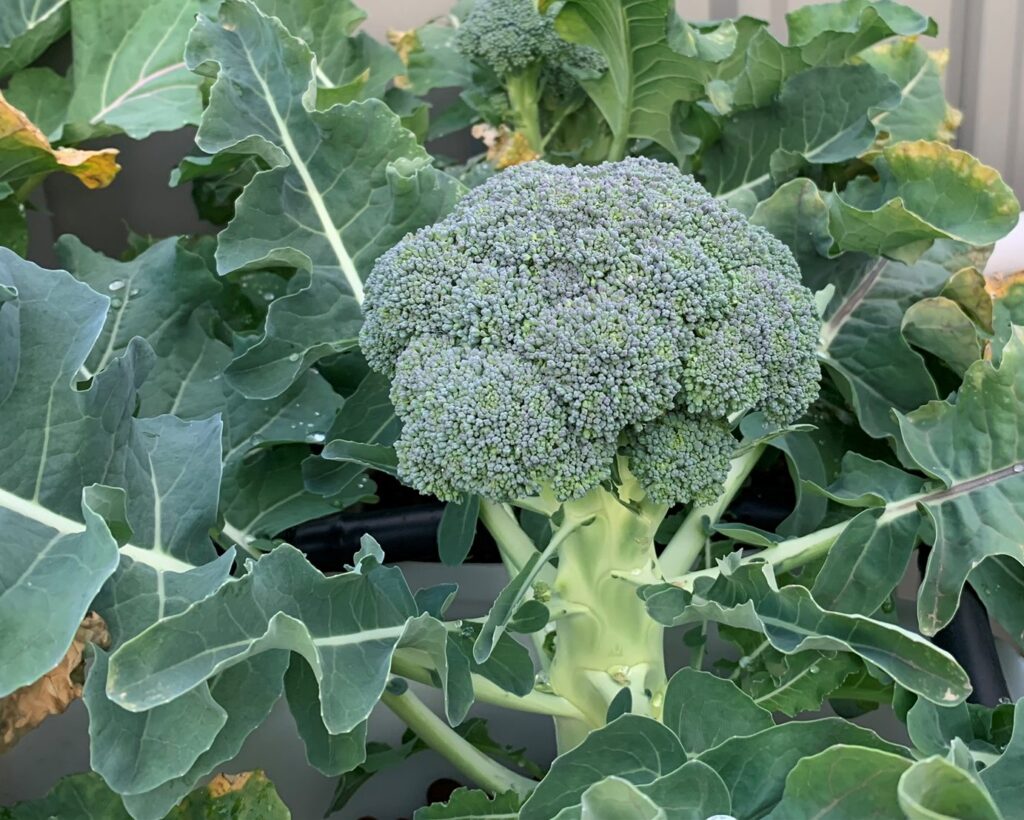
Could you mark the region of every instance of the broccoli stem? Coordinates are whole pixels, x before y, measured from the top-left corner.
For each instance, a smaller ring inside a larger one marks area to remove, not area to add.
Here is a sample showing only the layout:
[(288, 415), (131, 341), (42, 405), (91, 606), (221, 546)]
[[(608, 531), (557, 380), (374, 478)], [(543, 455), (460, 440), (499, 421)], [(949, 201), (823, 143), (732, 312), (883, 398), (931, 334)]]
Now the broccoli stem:
[[(776, 573), (788, 572), (806, 564), (826, 554), (850, 523), (850, 519), (806, 535), (780, 542), (775, 546), (743, 560), (745, 564), (755, 560), (764, 561), (771, 565)], [(679, 577), (670, 579), (670, 582), (685, 589), (692, 589), (698, 578), (717, 578), (720, 574), (720, 569), (715, 567), (687, 573)]]
[(525, 136), (531, 149), (539, 155), (543, 153), (544, 143), (540, 126), (539, 102), (540, 96), (539, 86), (541, 63), (537, 62), (523, 71), (510, 74), (506, 77), (506, 88), (510, 104), (515, 120), (516, 129)]
[(752, 447), (732, 460), (729, 472), (723, 484), (723, 491), (712, 504), (694, 506), (689, 512), (681, 525), (666, 545), (660, 557), (662, 572), (669, 577), (680, 575), (688, 571), (703, 551), (710, 527), (717, 522), (737, 494), (765, 450), (765, 445), (761, 444)]
[(565, 521), (593, 519), (591, 523), (570, 533), (560, 545), (558, 567), (552, 589), (559, 602), (567, 605), (567, 614), (558, 621), (554, 656), (550, 668), (550, 681), (553, 691), (575, 705), (582, 713), (584, 719), (555, 718), (559, 751), (564, 751), (578, 744), (589, 731), (604, 724), (610, 702), (624, 686), (632, 691), (632, 712), (658, 718), (667, 681), (663, 653), (663, 628), (649, 617), (633, 583), (621, 581), (616, 575), (628, 575), (655, 584), (659, 579), (653, 538), (666, 507), (635, 500), (644, 498), (636, 480), (627, 474), (615, 493), (603, 488), (594, 489), (585, 496), (562, 505)]
[[(559, 696), (535, 690), (524, 696), (519, 696), (507, 691), (481, 675), (473, 674), (472, 679), (475, 700), (486, 703), (518, 711), (555, 717), (583, 719), (582, 713), (567, 701)], [(391, 670), (393, 674), (436, 688), (438, 684), (437, 672), (432, 665), (425, 665), (417, 662), (412, 656), (415, 650), (399, 649), (392, 658)]]
[(511, 790), (522, 796), (528, 795), (537, 783), (508, 769), (487, 756), (453, 730), (410, 690), (406, 689), (400, 693), (385, 690), (380, 700), (428, 745), (447, 759), (463, 774), (480, 786), (495, 794)]

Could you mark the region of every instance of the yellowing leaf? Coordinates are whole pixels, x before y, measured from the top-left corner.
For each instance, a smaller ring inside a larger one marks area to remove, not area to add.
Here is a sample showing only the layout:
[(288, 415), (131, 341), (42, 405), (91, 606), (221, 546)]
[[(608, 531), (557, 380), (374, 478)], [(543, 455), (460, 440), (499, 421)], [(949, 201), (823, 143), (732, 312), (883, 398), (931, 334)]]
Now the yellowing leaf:
[(8, 183), (55, 171), (62, 171), (77, 177), (86, 187), (93, 189), (105, 187), (110, 184), (120, 169), (116, 161), (118, 149), (85, 150), (74, 148), (53, 148), (43, 132), (21, 111), (13, 106), (0, 93), (0, 181)]
[(86, 644), (93, 643), (105, 648), (110, 644), (110, 636), (105, 623), (98, 614), (91, 612), (83, 620), (67, 652), (58, 665), (36, 681), (23, 687), (0, 699), (0, 752), (10, 749), (26, 734), (44, 721), (49, 716), (63, 713), (74, 701), (82, 696), (81, 668)]

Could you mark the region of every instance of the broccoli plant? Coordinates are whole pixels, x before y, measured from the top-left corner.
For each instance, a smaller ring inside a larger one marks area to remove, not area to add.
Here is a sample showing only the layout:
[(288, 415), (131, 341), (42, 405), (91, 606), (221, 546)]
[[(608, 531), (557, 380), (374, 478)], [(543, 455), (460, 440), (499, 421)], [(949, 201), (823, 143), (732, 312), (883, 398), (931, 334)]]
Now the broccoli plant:
[[(984, 270), (991, 246), (1017, 224), (1019, 203), (997, 172), (951, 144), (960, 117), (942, 95), (943, 54), (925, 50), (935, 21), (891, 0), (820, 3), (790, 13), (785, 43), (754, 17), (691, 24), (665, 0), (459, 0), (448, 16), (377, 41), (358, 28), (366, 15), (348, 0), (38, 1), (5, 14), (0, 27), (0, 237), (0, 563), (0, 751), (12, 753), (38, 723), (82, 699), (90, 729), (66, 740), (91, 767), (59, 780), (49, 796), (0, 810), (0, 818), (159, 818), (308, 816), (302, 786), (236, 770), (243, 745), (277, 707), (289, 709), (306, 762), (333, 782), (319, 805), (340, 817), (415, 812), (416, 819), (473, 818), (1017, 818), (1024, 803), (1024, 704), (972, 701), (982, 679), (934, 640), (967, 600), (985, 607), (1007, 655), (1024, 648), (1024, 409), (1024, 277)], [(26, 259), (26, 213), (57, 170), (100, 188), (118, 171), (114, 150), (78, 144), (115, 134), (136, 137), (196, 124), (196, 151), (173, 170), (218, 235), (128, 239), (115, 259), (68, 235), (55, 244), (56, 269)], [(376, 501), (405, 504), (416, 493), (437, 526), (437, 554), (452, 576), (420, 589), (416, 570), (396, 565), (401, 539), (367, 535), (324, 568), (303, 534), (355, 526)], [(424, 800), (412, 787), (383, 807), (367, 780), (429, 748), (465, 788)], [(485, 123), (508, 145), (488, 157), (438, 159), (433, 138)], [(456, 565), (485, 555), (496, 543), (494, 603), (466, 604)], [(496, 710), (531, 721), (556, 754), (510, 747)], [(74, 62), (64, 74), (30, 62), (68, 33)], [(375, 712), (395, 714), (405, 733), (387, 736)]]
[[(560, 615), (550, 671), (552, 689), (582, 709), (584, 725), (562, 724), (559, 742), (568, 749), (601, 723), (620, 688), (629, 690), (636, 713), (659, 715), (666, 684), (662, 629), (648, 616), (633, 584), (658, 578), (654, 536), (671, 504), (710, 503), (722, 493), (737, 442), (732, 428), (752, 410), (781, 426), (800, 418), (817, 395), (819, 372), (815, 351), (821, 321), (791, 253), (779, 240), (712, 198), (700, 185), (663, 162), (637, 159), (588, 168), (529, 163), (494, 178), (462, 199), (447, 218), (406, 238), (381, 257), (368, 281), (360, 345), (370, 365), (392, 379), (391, 397), (403, 428), (395, 448), (401, 480), (448, 501), (479, 494), (482, 516), (515, 576), (475, 642), (474, 658), (483, 663), (537, 576), (551, 574), (549, 608)], [(550, 539), (541, 556), (524, 550), (511, 506), (542, 514), (550, 521)], [(557, 556), (557, 573), (547, 565)]]
[(598, 77), (606, 65), (599, 52), (589, 47), (569, 43), (556, 34), (553, 16), (539, 11), (534, 0), (478, 0), (456, 32), (454, 43), (459, 52), (476, 62), (499, 79), (507, 94), (511, 117), (517, 130), (523, 135), (530, 150), (539, 156), (543, 152), (548, 141), (542, 132), (541, 101), (546, 92), (551, 99), (564, 105), (550, 113), (556, 124), (570, 112), (563, 109), (566, 99), (576, 87), (574, 76)]

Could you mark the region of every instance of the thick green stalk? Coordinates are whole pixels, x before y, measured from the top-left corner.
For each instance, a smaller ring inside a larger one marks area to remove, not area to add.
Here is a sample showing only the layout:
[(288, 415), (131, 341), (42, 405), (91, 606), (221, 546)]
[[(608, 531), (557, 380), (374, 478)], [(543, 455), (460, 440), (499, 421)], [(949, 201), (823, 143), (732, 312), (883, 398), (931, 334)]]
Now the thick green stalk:
[(543, 153), (544, 143), (540, 126), (539, 101), (539, 80), (541, 65), (539, 62), (521, 72), (508, 75), (506, 79), (506, 88), (511, 108), (515, 117), (516, 130), (525, 136), (531, 148), (538, 154)]
[(511, 789), (522, 796), (528, 795), (537, 783), (510, 770), (488, 757), (452, 729), (410, 690), (406, 688), (401, 694), (385, 691), (380, 700), (393, 712), (429, 746), (447, 759), (463, 774), (478, 785), (493, 793), (501, 793)]
[(668, 577), (680, 575), (690, 570), (695, 560), (702, 554), (708, 534), (708, 527), (716, 523), (740, 490), (744, 482), (764, 452), (764, 444), (753, 446), (732, 460), (729, 472), (723, 484), (723, 491), (712, 504), (694, 506), (689, 512), (677, 531), (666, 545), (659, 559), (662, 571)]
[[(658, 717), (667, 681), (663, 653), (663, 629), (649, 617), (633, 583), (620, 579), (622, 575), (653, 583), (659, 579), (653, 537), (665, 511), (664, 507), (639, 503), (643, 493), (629, 476), (618, 497), (599, 487), (580, 499), (564, 504), (565, 521), (593, 519), (587, 526), (576, 529), (564, 539), (558, 551), (559, 566), (552, 588), (557, 599), (572, 611), (558, 622), (554, 657), (550, 669), (550, 684), (556, 693), (573, 703), (583, 714), (584, 720), (556, 719), (559, 750), (564, 751), (579, 743), (591, 729), (603, 725), (611, 699), (624, 687), (632, 691), (632, 709), (636, 713)], [(629, 502), (627, 493), (637, 500)]]
[[(582, 713), (567, 701), (559, 696), (534, 690), (525, 696), (516, 695), (503, 689), (488, 679), (473, 673), (472, 678), (475, 700), (519, 711), (556, 717), (582, 719)], [(431, 667), (417, 662), (413, 655), (417, 650), (400, 649), (393, 655), (391, 669), (394, 674), (426, 685), (437, 686), (436, 672)]]

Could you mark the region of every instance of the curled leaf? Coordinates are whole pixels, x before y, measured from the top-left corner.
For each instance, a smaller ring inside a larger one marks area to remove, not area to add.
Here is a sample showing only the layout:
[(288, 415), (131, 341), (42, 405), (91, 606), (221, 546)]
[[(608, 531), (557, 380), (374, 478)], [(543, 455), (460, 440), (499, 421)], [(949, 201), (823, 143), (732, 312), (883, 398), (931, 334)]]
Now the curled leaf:
[(82, 696), (83, 686), (82, 670), (85, 647), (92, 643), (104, 648), (110, 645), (110, 636), (105, 621), (96, 613), (90, 611), (82, 621), (72, 642), (65, 655), (57, 666), (36, 681), (13, 692), (0, 700), (0, 752), (10, 749), (26, 734), (39, 725), (49, 716), (63, 713), (74, 701)]
[(0, 93), (0, 180), (8, 182), (26, 179), (33, 176), (58, 171), (69, 173), (77, 178), (89, 189), (104, 188), (112, 182), (120, 168), (116, 161), (118, 150), (111, 148), (96, 150), (86, 150), (74, 148), (53, 148), (43, 132), (21, 111), (13, 106)]

